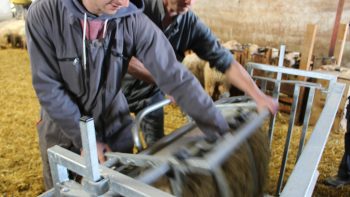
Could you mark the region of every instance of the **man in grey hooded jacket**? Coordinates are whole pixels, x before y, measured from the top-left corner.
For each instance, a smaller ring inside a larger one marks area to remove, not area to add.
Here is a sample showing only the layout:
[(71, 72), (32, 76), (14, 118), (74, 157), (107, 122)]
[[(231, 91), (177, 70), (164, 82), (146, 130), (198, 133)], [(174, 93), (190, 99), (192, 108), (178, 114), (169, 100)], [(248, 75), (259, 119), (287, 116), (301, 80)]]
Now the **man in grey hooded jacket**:
[(121, 81), (127, 69), (130, 58), (134, 56), (144, 63), (146, 67), (154, 77), (156, 83), (163, 92), (172, 95), (181, 108), (193, 118), (199, 127), (206, 135), (209, 140), (215, 140), (218, 134), (222, 134), (228, 131), (229, 127), (221, 114), (214, 106), (212, 101), (206, 94), (198, 82), (177, 60), (171, 46), (163, 34), (141, 11), (142, 0), (139, 5), (130, 3), (126, 0), (42, 0), (34, 2), (28, 12), (26, 24), (26, 31), (32, 71), (33, 85), (41, 106), (41, 120), (38, 124), (39, 140), (44, 169), (45, 186), (47, 190), (52, 186), (47, 157), (47, 149), (52, 146), (59, 145), (80, 154), (82, 146), (79, 125), (80, 117), (86, 115), (94, 118), (99, 161), (104, 162), (103, 151), (131, 152), (133, 145), (130, 128), (132, 123), (125, 97), (120, 91)]

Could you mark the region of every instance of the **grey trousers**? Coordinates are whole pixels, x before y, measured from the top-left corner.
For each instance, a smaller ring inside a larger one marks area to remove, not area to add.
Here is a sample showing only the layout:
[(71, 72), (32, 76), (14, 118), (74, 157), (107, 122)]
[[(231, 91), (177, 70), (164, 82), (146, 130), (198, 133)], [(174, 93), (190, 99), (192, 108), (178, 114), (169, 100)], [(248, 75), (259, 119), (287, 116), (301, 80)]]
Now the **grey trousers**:
[[(43, 167), (43, 173), (45, 189), (47, 190), (52, 189), (53, 185), (48, 158), (47, 149), (55, 145), (62, 147), (78, 154), (80, 154), (80, 148), (75, 147), (70, 139), (65, 135), (60, 127), (52, 121), (46, 112), (42, 109), (41, 116), (41, 121), (37, 125), (39, 139), (39, 143), (42, 161)], [(106, 136), (106, 142), (111, 148), (113, 152), (117, 152), (132, 153), (133, 145), (131, 130), (132, 122), (129, 124), (123, 126), (122, 131), (116, 132), (110, 136)]]
[(48, 158), (47, 149), (55, 145), (58, 145), (62, 147), (72, 151), (78, 154), (80, 154), (80, 150), (79, 149), (74, 147), (72, 141), (67, 137), (64, 134), (57, 124), (54, 124), (53, 122), (46, 113), (42, 110), (41, 118), (42, 118), (40, 122), (37, 125), (39, 140), (39, 144), (42, 161), (43, 167), (43, 171), (44, 185), (46, 190), (50, 190), (53, 186), (51, 174), (49, 164)]
[(350, 97), (348, 97), (348, 100), (349, 102), (346, 108), (346, 109), (347, 129), (345, 134), (344, 137), (345, 150), (340, 164), (338, 170), (338, 177), (342, 178), (343, 179), (349, 179), (350, 177)]

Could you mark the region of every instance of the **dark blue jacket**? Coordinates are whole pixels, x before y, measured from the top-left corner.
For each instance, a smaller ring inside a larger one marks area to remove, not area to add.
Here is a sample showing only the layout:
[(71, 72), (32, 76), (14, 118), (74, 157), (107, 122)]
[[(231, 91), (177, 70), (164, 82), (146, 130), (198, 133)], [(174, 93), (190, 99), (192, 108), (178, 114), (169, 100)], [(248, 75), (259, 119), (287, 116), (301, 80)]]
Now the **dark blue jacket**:
[[(172, 46), (176, 55), (177, 60), (181, 62), (184, 59), (186, 50), (192, 50), (201, 58), (209, 62), (211, 67), (213, 67), (223, 73), (224, 73), (233, 61), (233, 55), (226, 49), (220, 45), (217, 38), (205, 24), (190, 10), (183, 14), (178, 15), (174, 21), (167, 28), (163, 28), (162, 21), (165, 16), (165, 10), (162, 0), (144, 0), (145, 3), (144, 12), (163, 32), (168, 39)], [(138, 80), (131, 76), (127, 75), (123, 85), (123, 91), (128, 101), (130, 109), (135, 109), (138, 111), (145, 107), (139, 101), (150, 97), (158, 92), (159, 90), (156, 85), (151, 85), (145, 82)]]

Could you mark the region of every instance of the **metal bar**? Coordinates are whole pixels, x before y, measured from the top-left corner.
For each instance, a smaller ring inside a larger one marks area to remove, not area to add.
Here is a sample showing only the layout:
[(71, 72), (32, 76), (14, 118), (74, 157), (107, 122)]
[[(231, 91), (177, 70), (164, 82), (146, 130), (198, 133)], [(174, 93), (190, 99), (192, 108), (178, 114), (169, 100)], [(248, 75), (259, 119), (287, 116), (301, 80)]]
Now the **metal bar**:
[(330, 91), (329, 96), (322, 111), (320, 116), (310, 137), (305, 147), (288, 180), (281, 194), (281, 197), (309, 196), (311, 196), (312, 192), (314, 189), (318, 175), (317, 167), (321, 159), (322, 154), (330, 132), (332, 127), (332, 124), (334, 120), (345, 88), (344, 84), (337, 83)]
[(86, 168), (86, 173), (85, 178), (92, 181), (97, 181), (101, 178), (98, 170), (99, 162), (98, 164), (98, 159), (95, 132), (94, 123), (93, 118), (90, 118), (85, 116), (80, 118), (80, 126), (82, 142), (83, 150), (83, 156), (85, 160)]
[(174, 194), (179, 197), (179, 196), (183, 196), (183, 190), (182, 190), (184, 182), (183, 181), (184, 177), (183, 173), (179, 171), (179, 170), (175, 168), (174, 171), (174, 178), (170, 179), (171, 187)]
[(229, 197), (233, 196), (230, 188), (225, 175), (221, 168), (222, 167), (218, 167), (214, 169), (212, 169), (212, 170), (214, 178), (216, 181), (218, 188), (221, 197)]
[[(87, 175), (86, 170), (85, 162), (83, 158), (79, 155), (71, 151), (65, 149), (56, 145), (48, 149), (48, 154), (49, 158), (53, 163), (54, 164), (58, 164), (70, 170), (79, 174), (80, 175), (85, 176)], [(64, 179), (58, 179), (60, 180), (55, 180), (54, 184), (55, 183), (59, 183), (65, 181)], [(51, 162), (50, 164), (50, 169), (51, 167)]]
[(109, 168), (113, 167), (114, 166), (119, 163), (118, 159), (116, 158), (110, 158), (104, 163), (103, 164), (103, 165)]
[(269, 110), (265, 109), (255, 117), (248, 121), (250, 123), (243, 126), (243, 127), (233, 134), (229, 133), (227, 133), (224, 137), (223, 141), (221, 142), (216, 146), (214, 148), (206, 157), (206, 160), (211, 169), (214, 169), (221, 166), (222, 163), (227, 159), (227, 155), (229, 155), (243, 142), (255, 132), (256, 132), (263, 122), (269, 115)]
[(44, 193), (41, 194), (36, 197), (55, 197), (55, 189), (53, 188), (49, 190), (44, 192)]
[(306, 77), (309, 77), (317, 79), (322, 79), (331, 81), (336, 82), (337, 78), (336, 76), (331, 75), (319, 72), (313, 71), (308, 71), (290, 68), (282, 68), (274, 66), (264, 64), (254, 63), (249, 62), (247, 65), (252, 68), (266, 71), (271, 72), (278, 72), (284, 74), (294, 75), (298, 75)]
[(172, 197), (174, 196), (170, 194), (162, 191), (158, 189), (141, 182), (134, 179), (118, 172), (101, 165), (100, 164), (100, 168), (102, 171), (102, 175), (110, 180), (110, 190), (123, 196), (142, 197), (153, 197), (157, 196)]
[(169, 164), (165, 163), (153, 169), (147, 171), (137, 178), (136, 179), (142, 182), (150, 185), (157, 181), (160, 177), (164, 176), (165, 174), (171, 170)]
[(165, 158), (157, 156), (153, 156), (141, 154), (135, 154), (121, 153), (113, 152), (109, 152), (105, 154), (108, 158), (114, 158), (118, 159), (119, 163), (126, 165), (141, 166), (149, 166), (147, 165), (154, 166), (158, 166), (168, 161), (168, 158)]
[(55, 196), (60, 196), (60, 188), (61, 188), (59, 184), (65, 182), (69, 180), (68, 176), (68, 172), (67, 168), (72, 171), (84, 176), (86, 171), (85, 169), (84, 161), (82, 157), (72, 152), (60, 147), (56, 145), (48, 149), (48, 155), (52, 180), (54, 184)]
[(262, 81), (266, 81), (275, 82), (277, 81), (281, 83), (290, 84), (298, 84), (299, 86), (306, 87), (312, 87), (320, 89), (324, 89), (321, 84), (317, 83), (308, 82), (295, 80), (278, 80), (270, 78), (256, 76), (252, 76), (254, 77), (252, 78), (259, 79)]
[(193, 122), (189, 122), (189, 123), (182, 127), (176, 130), (170, 134), (165, 136), (158, 141), (153, 145), (140, 153), (141, 154), (149, 155), (154, 154), (162, 149), (190, 131), (196, 127), (196, 124)]
[(261, 88), (264, 93), (266, 93), (267, 89), (267, 80), (262, 80), (262, 83)]
[(311, 88), (310, 87), (309, 92), (307, 103), (305, 114), (302, 131), (299, 144), (299, 149), (297, 154), (296, 163), (299, 158), (302, 152), (305, 141), (306, 134), (308, 126), (311, 113), (311, 110), (314, 98), (315, 92), (315, 88)]
[(54, 192), (55, 196), (59, 196), (60, 190), (60, 188), (58, 184), (56, 183), (60, 183), (69, 180), (68, 176), (68, 172), (67, 168), (64, 167), (56, 162), (56, 158), (54, 154), (51, 151), (51, 149), (48, 149), (48, 156), (50, 168), (51, 175), (54, 186)]
[(227, 110), (231, 109), (243, 107), (246, 108), (256, 108), (256, 103), (252, 101), (247, 101), (249, 102), (241, 103), (231, 103), (219, 104), (215, 104), (215, 108), (216, 107), (220, 109), (229, 109)]
[(148, 114), (166, 105), (171, 103), (171, 101), (170, 99), (166, 99), (162, 101), (148, 107), (142, 110), (136, 117), (134, 121), (134, 123), (132, 127), (132, 133), (135, 146), (139, 152), (143, 150), (143, 147), (140, 138), (140, 134), (139, 129), (140, 131), (140, 125), (143, 118)]
[[(279, 99), (279, 95), (281, 83), (279, 82), (282, 78), (282, 73), (280, 72), (278, 72), (277, 75), (273, 92), (273, 98), (274, 98), (278, 100)], [(271, 117), (269, 125), (269, 138), (270, 148), (271, 148), (273, 137), (275, 123), (277, 114), (275, 114)], [(278, 68), (283, 68), (284, 59), (285, 49), (285, 45), (281, 45), (280, 49), (278, 65)]]
[(284, 151), (280, 171), (277, 188), (276, 195), (278, 197), (282, 189), (283, 180), (286, 166), (287, 161), (288, 157), (288, 152), (290, 144), (291, 138), (293, 131), (294, 124), (296, 112), (298, 101), (300, 89), (301, 88), (297, 85), (296, 85), (294, 90), (293, 101), (291, 108), (291, 112), (290, 117), (288, 130), (286, 139)]
[(245, 96), (237, 96), (225, 98), (220, 99), (216, 101), (215, 102), (216, 107), (219, 104), (225, 104), (236, 103), (236, 104), (249, 101), (252, 99), (250, 97), (243, 95)]

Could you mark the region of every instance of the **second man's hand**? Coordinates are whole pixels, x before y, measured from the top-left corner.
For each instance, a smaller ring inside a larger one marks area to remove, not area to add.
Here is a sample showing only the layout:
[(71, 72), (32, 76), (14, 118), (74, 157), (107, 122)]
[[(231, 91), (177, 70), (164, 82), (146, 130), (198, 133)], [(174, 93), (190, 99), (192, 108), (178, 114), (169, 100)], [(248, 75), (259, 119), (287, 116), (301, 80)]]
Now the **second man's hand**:
[[(111, 148), (107, 144), (100, 142), (96, 142), (97, 154), (99, 163), (102, 164), (106, 162), (106, 158), (104, 154), (107, 152), (112, 152)], [(82, 157), (84, 152), (82, 148), (81, 150), (81, 155)]]

